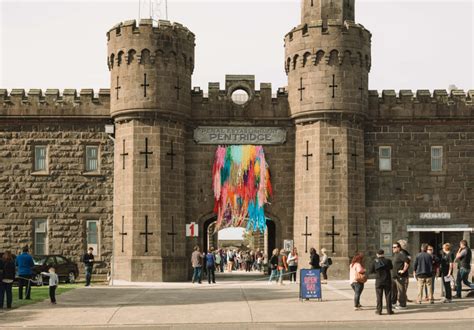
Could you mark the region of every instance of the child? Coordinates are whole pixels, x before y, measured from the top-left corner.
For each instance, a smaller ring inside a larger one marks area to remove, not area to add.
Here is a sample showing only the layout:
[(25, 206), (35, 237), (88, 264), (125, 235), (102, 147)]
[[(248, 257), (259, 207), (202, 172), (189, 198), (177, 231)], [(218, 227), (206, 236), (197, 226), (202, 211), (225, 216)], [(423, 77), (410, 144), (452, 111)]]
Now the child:
[(49, 268), (49, 273), (43, 272), (41, 274), (49, 277), (49, 296), (52, 304), (56, 304), (56, 299), (55, 294), (59, 281), (58, 275), (55, 273), (55, 269), (52, 267)]

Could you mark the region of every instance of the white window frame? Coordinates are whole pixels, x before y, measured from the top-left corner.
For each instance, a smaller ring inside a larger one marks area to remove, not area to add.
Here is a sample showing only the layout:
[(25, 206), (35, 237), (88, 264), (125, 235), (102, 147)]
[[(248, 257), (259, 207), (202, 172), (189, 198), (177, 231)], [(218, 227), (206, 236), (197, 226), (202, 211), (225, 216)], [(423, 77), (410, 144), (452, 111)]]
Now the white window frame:
[[(34, 249), (33, 251), (35, 255), (48, 255), (49, 253), (49, 249), (48, 228), (48, 220), (46, 219), (35, 219), (34, 222), (33, 232), (34, 238)], [(38, 253), (38, 240), (37, 235), (39, 234), (44, 234), (44, 253)], [(40, 223), (40, 222), (45, 224), (44, 229), (42, 230), (36, 230), (38, 229), (38, 225), (36, 224)]]
[[(35, 145), (34, 148), (34, 161), (33, 165), (34, 171), (32, 172), (44, 172), (44, 173), (48, 171), (48, 146), (46, 145)], [(41, 149), (45, 149), (44, 150), (43, 168), (38, 168), (37, 165), (40, 159), (39, 149), (40, 151)]]
[[(430, 150), (431, 154), (431, 172), (442, 172), (443, 170), (443, 146), (432, 146)], [(433, 151), (435, 150), (440, 150), (440, 155), (436, 156), (433, 155)], [(435, 161), (439, 161), (440, 168), (435, 168), (434, 163)]]
[[(379, 146), (379, 153), (378, 151), (379, 157), (379, 171), (392, 171), (392, 147), (390, 146)], [(382, 150), (389, 150), (389, 156), (383, 156), (382, 154)], [(384, 168), (383, 161), (388, 161), (389, 166), (386, 168)]]
[[(92, 220), (86, 220), (86, 239), (87, 251), (91, 246), (93, 249), (93, 255), (95, 256), (99, 256), (100, 254), (99, 248), (101, 239), (100, 238), (100, 220), (90, 219)], [(91, 223), (96, 223), (96, 227), (97, 233), (96, 232), (97, 238), (96, 243), (90, 243), (89, 240), (89, 227)]]
[[(86, 145), (85, 148), (85, 172), (88, 173), (95, 173), (99, 172), (100, 166), (100, 154), (99, 156), (100, 150), (99, 145)], [(97, 150), (96, 159), (96, 169), (90, 169), (88, 165), (90, 160), (93, 160), (88, 157), (88, 150), (92, 148), (93, 148)]]

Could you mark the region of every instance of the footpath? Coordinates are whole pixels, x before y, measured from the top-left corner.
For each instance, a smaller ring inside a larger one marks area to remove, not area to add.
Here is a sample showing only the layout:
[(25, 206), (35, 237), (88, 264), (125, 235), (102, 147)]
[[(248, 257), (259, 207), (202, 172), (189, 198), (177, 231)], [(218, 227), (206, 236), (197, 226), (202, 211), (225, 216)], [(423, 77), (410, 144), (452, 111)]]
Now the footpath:
[[(62, 329), (118, 327), (123, 328), (158, 328), (177, 329), (182, 328), (205, 329), (271, 329), (296, 328), (300, 329), (331, 328), (354, 328), (367, 329), (396, 328), (416, 325), (417, 329), (472, 329), (474, 322), (474, 298), (465, 298), (449, 304), (442, 304), (440, 298), (440, 282), (436, 282), (435, 304), (424, 303), (420, 305), (409, 303), (407, 310), (395, 311), (396, 315), (376, 315), (374, 281), (369, 280), (363, 292), (361, 302), (363, 309), (356, 312), (353, 307), (353, 292), (347, 281), (330, 281), (328, 285), (323, 285), (323, 301), (299, 301), (298, 296), (298, 285), (287, 282), (282, 286), (273, 284), (268, 286), (266, 279), (250, 274), (238, 273), (233, 275), (221, 274), (217, 275), (217, 284), (167, 283), (134, 283), (133, 286), (125, 283), (115, 287), (99, 286), (75, 289), (59, 296), (57, 305), (52, 305), (46, 301), (5, 312), (0, 312), (0, 328), (34, 328), (43, 329), (58, 328)], [(416, 283), (412, 281), (409, 287), (408, 298), (416, 300)]]

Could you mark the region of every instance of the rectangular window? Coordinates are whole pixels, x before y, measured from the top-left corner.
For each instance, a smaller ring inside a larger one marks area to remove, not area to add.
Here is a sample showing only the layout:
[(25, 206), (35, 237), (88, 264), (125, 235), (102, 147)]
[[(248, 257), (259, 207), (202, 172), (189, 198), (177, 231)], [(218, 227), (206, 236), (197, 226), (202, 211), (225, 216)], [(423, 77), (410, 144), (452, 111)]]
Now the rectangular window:
[(34, 171), (37, 172), (42, 171), (46, 171), (47, 169), (47, 147), (45, 146), (35, 146), (35, 152), (34, 156), (35, 158), (34, 167)]
[(392, 220), (380, 220), (380, 248), (384, 250), (386, 256), (391, 256), (392, 254)]
[(93, 172), (98, 171), (98, 146), (86, 146), (86, 172)]
[(86, 232), (87, 248), (88, 250), (91, 246), (93, 249), (93, 255), (97, 255), (98, 253), (99, 241), (99, 221), (95, 220), (88, 220), (86, 223)]
[(436, 172), (442, 171), (443, 169), (442, 162), (443, 164), (443, 147), (437, 146), (433, 146), (435, 147), (431, 147), (431, 171)]
[(391, 163), (391, 147), (387, 146), (382, 146), (380, 147), (379, 148), (379, 170), (382, 171), (390, 171), (392, 170)]
[(35, 220), (34, 223), (34, 251), (33, 251), (35, 255), (46, 255), (48, 252), (47, 224), (47, 220), (42, 219), (40, 220)]

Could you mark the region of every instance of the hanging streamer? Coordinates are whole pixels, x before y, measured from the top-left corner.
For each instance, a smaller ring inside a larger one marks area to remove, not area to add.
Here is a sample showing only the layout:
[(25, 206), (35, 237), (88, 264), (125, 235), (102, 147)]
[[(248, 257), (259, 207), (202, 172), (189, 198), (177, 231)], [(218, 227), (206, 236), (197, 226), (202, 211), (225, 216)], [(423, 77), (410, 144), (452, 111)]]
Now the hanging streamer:
[(214, 211), (217, 215), (215, 231), (230, 227), (241, 227), (245, 225), (248, 230), (264, 232), (266, 228), (266, 221), (264, 213), (264, 205), (268, 203), (273, 193), (270, 178), (270, 174), (268, 165), (265, 160), (265, 156), (262, 146), (246, 145), (242, 146), (219, 146), (216, 151), (213, 169), (213, 185), (215, 205), (214, 206)]

